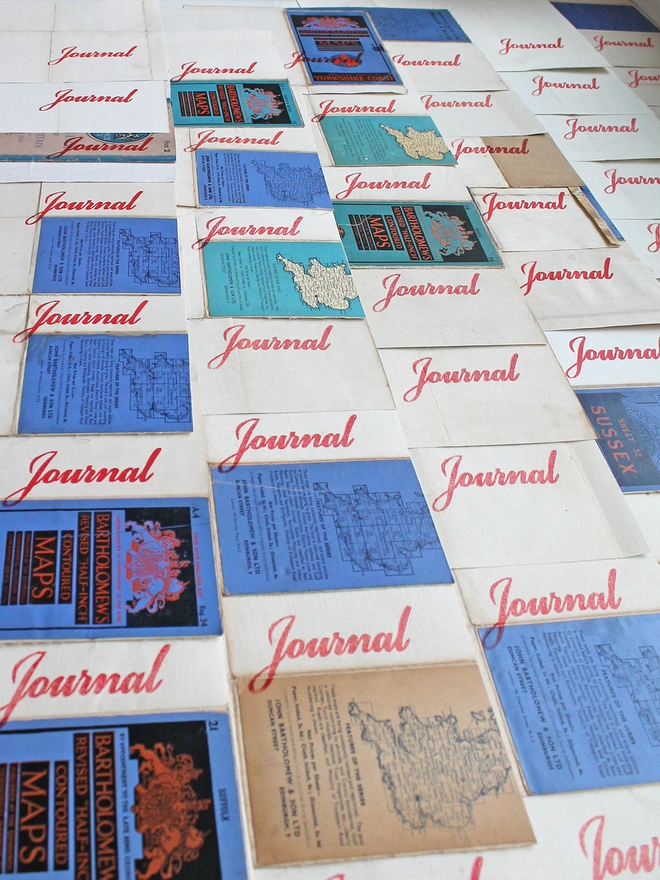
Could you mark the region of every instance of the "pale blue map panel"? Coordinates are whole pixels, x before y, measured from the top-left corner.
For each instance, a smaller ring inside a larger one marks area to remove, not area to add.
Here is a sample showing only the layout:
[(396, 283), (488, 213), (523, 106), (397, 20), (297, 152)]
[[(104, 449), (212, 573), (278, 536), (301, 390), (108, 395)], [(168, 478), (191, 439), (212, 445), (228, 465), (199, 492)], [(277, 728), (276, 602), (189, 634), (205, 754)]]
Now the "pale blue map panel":
[(427, 116), (398, 116), (390, 118), (379, 116), (354, 117), (337, 115), (325, 117), (319, 122), (336, 166), (425, 165), (455, 165), (456, 161), (432, 119)]
[(410, 460), (383, 460), (311, 463), (303, 465), (257, 466), (245, 465), (213, 469), (212, 480), (222, 561), (224, 589), (227, 594), (252, 594), (449, 583), (453, 581), (437, 532)]
[(301, 153), (230, 150), (207, 150), (196, 152), (197, 181), (199, 204), (203, 206), (232, 206), (333, 208), (317, 154)]
[(18, 432), (24, 434), (50, 434), (152, 432), (192, 432), (192, 414), (188, 346), (188, 337), (184, 334), (158, 334), (141, 336), (100, 334), (78, 335), (45, 335), (34, 335), (29, 340), (23, 382)]
[(341, 243), (323, 242), (252, 242), (211, 242), (203, 250), (209, 313), (213, 317), (365, 317)]
[(32, 290), (36, 293), (122, 293), (157, 294), (180, 293), (180, 275), (178, 249), (177, 225), (175, 219), (129, 218), (86, 218), (78, 216), (65, 219), (48, 217), (42, 220)]

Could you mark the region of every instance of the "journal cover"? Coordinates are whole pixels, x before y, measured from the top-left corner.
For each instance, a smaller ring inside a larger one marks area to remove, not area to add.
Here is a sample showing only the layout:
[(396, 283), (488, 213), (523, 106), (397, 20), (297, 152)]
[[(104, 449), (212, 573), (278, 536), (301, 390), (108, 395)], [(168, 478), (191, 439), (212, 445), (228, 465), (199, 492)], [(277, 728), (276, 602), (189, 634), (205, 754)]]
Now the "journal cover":
[(387, 41), (457, 42), (471, 42), (468, 37), (447, 9), (427, 9), (371, 7), (366, 10), (381, 39)]
[(383, 165), (455, 165), (456, 161), (430, 116), (397, 116), (388, 120), (380, 116), (324, 116), (319, 122), (334, 162), (336, 166)]
[(299, 55), (309, 79), (311, 89), (319, 91), (340, 87), (350, 91), (406, 91), (367, 14), (360, 10), (324, 8), (287, 11), (287, 16), (299, 50)]
[(196, 167), (198, 198), (200, 206), (237, 206), (326, 208), (331, 209), (332, 205), (319, 159), (316, 153), (280, 152), (274, 154), (263, 151), (235, 150), (196, 150)]
[(171, 110), (168, 104), (168, 114), (170, 129), (169, 133), (62, 133), (37, 134), (31, 133), (0, 133), (0, 161), (43, 162), (174, 162), (176, 158), (175, 143)]
[(174, 125), (184, 126), (219, 125), (293, 126), (302, 127), (303, 123), (298, 110), (288, 81), (255, 82), (187, 81), (171, 84), (171, 96)]
[(505, 747), (476, 664), (453, 665), (282, 676), (263, 689), (241, 680), (238, 690), (257, 865), (266, 865), (534, 843), (534, 838)]
[(175, 876), (183, 880), (243, 880), (247, 877), (229, 721), (227, 713), (167, 713), (131, 716), (74, 718), (65, 720), (11, 723), (0, 734), (0, 805), (7, 816), (2, 828), (4, 873), (70, 880), (76, 878), (130, 880)]
[(376, 265), (402, 266), (432, 262), (453, 265), (503, 265), (474, 204), (469, 202), (433, 203), (357, 203), (333, 202), (335, 215), (349, 263), (355, 266), (372, 266)]
[(30, 336), (24, 370), (18, 430), (20, 434), (129, 433), (192, 431), (192, 409), (187, 334), (120, 335), (102, 334), (74, 335), (39, 334)]
[(181, 293), (177, 227), (176, 219), (148, 218), (87, 218), (79, 216), (66, 218), (46, 217), (41, 221), (39, 239), (32, 288), (33, 293)]
[[(208, 505), (205, 498), (138, 498), (127, 499), (37, 502), (7, 499), (0, 510), (0, 536), (3, 571), (0, 598), (0, 639), (72, 639), (217, 635), (221, 632)], [(148, 461), (142, 470), (127, 468), (115, 477), (137, 483), (148, 481), (150, 465)], [(71, 481), (95, 477), (88, 467), (69, 471)], [(37, 464), (48, 472), (48, 456)]]
[(576, 390), (577, 395), (598, 436), (598, 443), (617, 481), (624, 492), (645, 491), (657, 491), (660, 487), (660, 385), (641, 387), (608, 388)]
[(660, 740), (657, 697), (660, 663), (657, 653), (659, 615), (638, 615), (505, 627), (498, 645), (485, 651), (530, 793), (538, 794), (657, 782), (660, 778), (656, 756)]
[(331, 242), (252, 242), (210, 242), (203, 251), (209, 314), (216, 317), (365, 317), (341, 243)]
[(273, 593), (453, 582), (452, 576), (411, 462), (405, 459), (272, 465), (219, 466), (211, 471), (221, 553), (224, 591), (228, 594)]

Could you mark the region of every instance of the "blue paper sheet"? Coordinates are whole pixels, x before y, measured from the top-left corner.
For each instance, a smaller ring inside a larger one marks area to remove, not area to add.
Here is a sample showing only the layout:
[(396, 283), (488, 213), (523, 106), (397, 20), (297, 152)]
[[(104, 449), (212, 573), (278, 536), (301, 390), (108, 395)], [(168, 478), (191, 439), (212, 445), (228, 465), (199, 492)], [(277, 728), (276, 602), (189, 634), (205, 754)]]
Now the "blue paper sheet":
[(99, 334), (74, 335), (36, 334), (29, 339), (23, 380), (18, 432), (22, 434), (50, 434), (152, 432), (192, 432), (192, 410), (189, 367), (188, 338), (186, 334), (121, 335)]
[(259, 151), (225, 150), (196, 151), (197, 184), (199, 204), (203, 206), (232, 206), (333, 208), (318, 156), (314, 153), (294, 153), (290, 152), (270, 153)]
[[(660, 659), (656, 649), (660, 642), (660, 616), (652, 614), (508, 626), (503, 629), (499, 643), (485, 652), (530, 792), (540, 794), (660, 782), (660, 714)], [(488, 630), (481, 630), (482, 639), (486, 638)]]
[(658, 28), (635, 7), (631, 5), (620, 5), (562, 2), (554, 2), (554, 7), (578, 29), (638, 32), (658, 32)]
[(597, 434), (599, 446), (620, 486), (624, 492), (660, 490), (660, 387), (655, 386), (597, 389), (576, 390), (576, 393)]
[(176, 219), (128, 218), (87, 218), (78, 216), (70, 219), (47, 217), (41, 221), (39, 240), (32, 290), (36, 293), (181, 293)]
[[(229, 594), (271, 593), (346, 589), (453, 582), (451, 573), (411, 461), (397, 460), (331, 462), (269, 466), (245, 465), (213, 470), (212, 477), (225, 592)], [(307, 445), (314, 442), (314, 434), (306, 440)]]

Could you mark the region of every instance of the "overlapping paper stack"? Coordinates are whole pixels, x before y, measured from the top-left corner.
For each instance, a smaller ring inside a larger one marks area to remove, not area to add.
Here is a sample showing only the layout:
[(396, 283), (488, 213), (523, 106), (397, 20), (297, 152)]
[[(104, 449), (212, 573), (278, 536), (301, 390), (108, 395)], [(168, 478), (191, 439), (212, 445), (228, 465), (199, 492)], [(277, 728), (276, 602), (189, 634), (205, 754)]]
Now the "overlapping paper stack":
[(2, 389), (0, 400), (0, 874), (70, 880), (492, 880), (660, 876), (660, 86), (660, 9), (650, 0), (596, 3), (537, 0), (369, 0), (357, 9), (312, 3), (152, 0), (0, 0), (0, 262)]

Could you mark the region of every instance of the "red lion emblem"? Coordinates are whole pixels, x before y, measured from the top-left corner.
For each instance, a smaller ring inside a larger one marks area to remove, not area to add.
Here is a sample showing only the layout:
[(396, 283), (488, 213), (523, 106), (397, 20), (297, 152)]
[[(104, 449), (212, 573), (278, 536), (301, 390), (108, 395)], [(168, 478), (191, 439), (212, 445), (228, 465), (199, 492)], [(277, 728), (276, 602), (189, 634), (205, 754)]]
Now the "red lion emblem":
[(127, 603), (127, 612), (135, 614), (146, 608), (152, 615), (163, 608), (167, 602), (177, 601), (187, 584), (179, 579), (182, 569), (190, 564), (190, 560), (181, 560), (176, 552), (181, 543), (172, 530), (161, 530), (160, 523), (147, 520), (143, 525), (130, 521), (126, 522), (125, 529), (132, 533), (131, 544), (126, 553), (126, 576), (132, 583), (133, 599)]
[(140, 759), (139, 771), (140, 781), (135, 788), (136, 805), (130, 808), (136, 817), (136, 828), (144, 839), (144, 859), (149, 862), (145, 871), (136, 870), (136, 880), (147, 880), (158, 877), (168, 880), (179, 874), (185, 863), (198, 859), (206, 835), (195, 826), (200, 812), (209, 808), (210, 799), (198, 799), (190, 783), (204, 771), (195, 768), (191, 756), (187, 754), (174, 755), (172, 746), (155, 743), (153, 750), (138, 744), (131, 747), (131, 756), (138, 755)]

